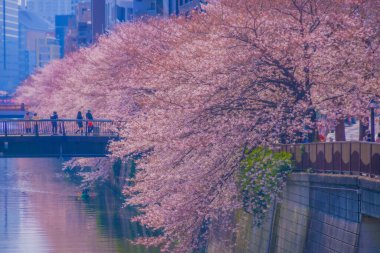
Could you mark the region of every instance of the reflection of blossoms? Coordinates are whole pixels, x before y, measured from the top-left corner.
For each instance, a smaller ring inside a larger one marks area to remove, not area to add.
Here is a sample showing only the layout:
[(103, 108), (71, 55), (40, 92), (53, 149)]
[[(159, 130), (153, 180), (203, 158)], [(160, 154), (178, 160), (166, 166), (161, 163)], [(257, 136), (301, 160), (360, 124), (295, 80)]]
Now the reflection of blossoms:
[(284, 152), (278, 153), (273, 153), (270, 149), (258, 148), (251, 152), (247, 153), (245, 158), (240, 165), (242, 165), (239, 182), (242, 192), (244, 210), (253, 215), (256, 224), (261, 224), (261, 223), (265, 217), (265, 214), (268, 210), (274, 199), (281, 191), (285, 185), (285, 180), (293, 168), (292, 155)]
[(76, 158), (70, 160), (63, 165), (66, 170), (71, 170), (75, 171), (78, 170), (77, 173), (78, 176), (82, 177), (82, 188), (93, 188), (96, 184), (100, 184), (104, 182), (109, 178), (111, 170), (113, 166), (113, 161), (108, 158)]

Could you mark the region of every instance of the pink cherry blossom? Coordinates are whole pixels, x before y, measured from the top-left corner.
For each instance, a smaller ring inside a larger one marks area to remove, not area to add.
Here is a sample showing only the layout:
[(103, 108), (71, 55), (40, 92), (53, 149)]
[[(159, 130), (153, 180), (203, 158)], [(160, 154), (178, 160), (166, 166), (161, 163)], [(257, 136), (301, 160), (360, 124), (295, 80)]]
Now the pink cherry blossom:
[[(348, 115), (360, 118), (366, 116), (369, 99), (380, 96), (379, 73), (380, 1), (333, 0), (321, 1), (281, 0), (212, 0), (205, 8), (206, 13), (194, 13), (188, 17), (175, 17), (168, 19), (148, 18), (137, 22), (120, 25), (111, 34), (101, 37), (96, 45), (81, 49), (61, 60), (53, 62), (30, 78), (17, 92), (18, 99), (32, 105), (34, 110), (46, 116), (56, 109), (62, 117), (74, 117), (77, 111), (91, 108), (96, 118), (107, 118), (122, 122), (118, 126), (123, 140), (110, 144), (111, 158), (127, 159), (133, 154), (142, 154), (138, 164), (139, 169), (132, 186), (125, 189), (128, 204), (137, 206), (142, 214), (133, 218), (150, 228), (163, 230), (162, 236), (142, 239), (138, 242), (148, 245), (161, 245), (162, 251), (181, 252), (197, 251), (207, 233), (207, 224), (242, 207), (241, 190), (236, 182), (240, 164), (245, 149), (280, 142), (295, 142), (302, 132), (309, 133), (315, 126), (315, 112), (324, 113), (331, 119), (341, 119)], [(104, 163), (105, 168), (111, 169), (109, 163)]]

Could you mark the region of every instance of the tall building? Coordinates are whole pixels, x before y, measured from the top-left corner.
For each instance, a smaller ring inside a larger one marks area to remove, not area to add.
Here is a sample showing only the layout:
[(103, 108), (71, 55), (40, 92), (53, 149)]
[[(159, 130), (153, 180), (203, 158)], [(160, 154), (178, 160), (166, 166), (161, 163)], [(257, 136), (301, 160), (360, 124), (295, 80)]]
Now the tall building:
[(157, 16), (168, 17), (172, 15), (186, 14), (191, 11), (198, 6), (201, 0), (116, 0), (117, 10), (117, 19), (122, 22), (125, 21), (131, 21), (134, 19), (145, 16)]
[(75, 14), (77, 5), (80, 3), (91, 3), (92, 0), (71, 0), (72, 15), (73, 14)]
[(27, 3), (27, 9), (30, 11), (37, 13), (44, 18), (53, 23), (55, 22), (55, 16), (58, 15), (66, 15), (73, 14), (72, 1), (73, 0), (28, 0)]
[(92, 0), (91, 5), (92, 28), (92, 37), (94, 41), (95, 41), (97, 37), (104, 33), (106, 30), (106, 17), (105, 12), (106, 0)]
[(106, 30), (110, 30), (116, 24), (117, 16), (117, 7), (116, 0), (106, 0), (105, 3), (105, 26)]
[(20, 81), (20, 65), (19, 42), (19, 29), (18, 24), (19, 20), (18, 9), (18, 0), (0, 0), (0, 90), (10, 91), (10, 92), (14, 90)]
[(92, 30), (92, 34), (94, 41), (100, 35), (111, 29), (116, 23), (117, 19), (117, 7), (116, 0), (92, 0), (91, 3)]
[(54, 29), (54, 25), (45, 19), (41, 17), (36, 13), (21, 9), (19, 10), (20, 52), (23, 59), (20, 61), (21, 69), (20, 73), (22, 80), (33, 74), (36, 68), (41, 68), (51, 61), (60, 58), (60, 48), (59, 43), (55, 36)]
[(56, 15), (55, 20), (55, 34), (60, 46), (60, 57), (62, 58), (67, 54), (71, 52), (76, 50), (78, 48), (77, 46), (76, 19), (75, 15)]
[(36, 65), (39, 69), (43, 67), (50, 62), (56, 59), (60, 59), (60, 48), (59, 43), (54, 36), (48, 35), (46, 37), (38, 39), (36, 42)]
[(92, 42), (92, 24), (91, 7), (91, 3), (89, 2), (82, 2), (77, 5), (76, 9), (76, 13), (77, 35), (77, 46), (80, 47), (87, 46), (91, 44)]

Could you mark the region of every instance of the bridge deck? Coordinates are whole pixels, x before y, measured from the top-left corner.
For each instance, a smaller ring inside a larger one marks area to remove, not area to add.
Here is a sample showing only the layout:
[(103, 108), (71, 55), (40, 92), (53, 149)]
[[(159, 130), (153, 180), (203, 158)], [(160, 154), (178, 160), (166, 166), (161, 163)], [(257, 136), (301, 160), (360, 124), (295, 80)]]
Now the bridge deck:
[(117, 132), (117, 128), (113, 122), (108, 120), (93, 120), (89, 121), (85, 120), (81, 121), (75, 120), (0, 120), (0, 158), (15, 157), (100, 157), (108, 155), (107, 147), (110, 140), (118, 138)]
[(105, 157), (108, 153), (107, 148), (109, 141), (113, 138), (101, 136), (23, 136), (9, 136), (7, 137), (0, 137), (0, 158), (25, 157)]

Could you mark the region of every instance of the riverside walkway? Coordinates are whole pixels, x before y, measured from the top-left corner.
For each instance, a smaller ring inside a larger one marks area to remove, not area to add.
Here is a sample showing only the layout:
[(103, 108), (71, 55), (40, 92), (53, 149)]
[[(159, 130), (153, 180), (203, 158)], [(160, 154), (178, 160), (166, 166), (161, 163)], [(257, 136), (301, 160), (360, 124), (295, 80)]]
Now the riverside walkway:
[[(107, 148), (109, 141), (118, 138), (117, 127), (113, 121), (107, 120), (102, 120), (80, 121), (73, 119), (68, 119), (50, 120), (46, 119), (38, 120), (31, 120), (14, 119), (10, 120), (0, 120), (0, 158), (23, 157), (100, 157), (108, 155)], [(82, 123), (83, 127), (81, 130), (77, 124)]]

